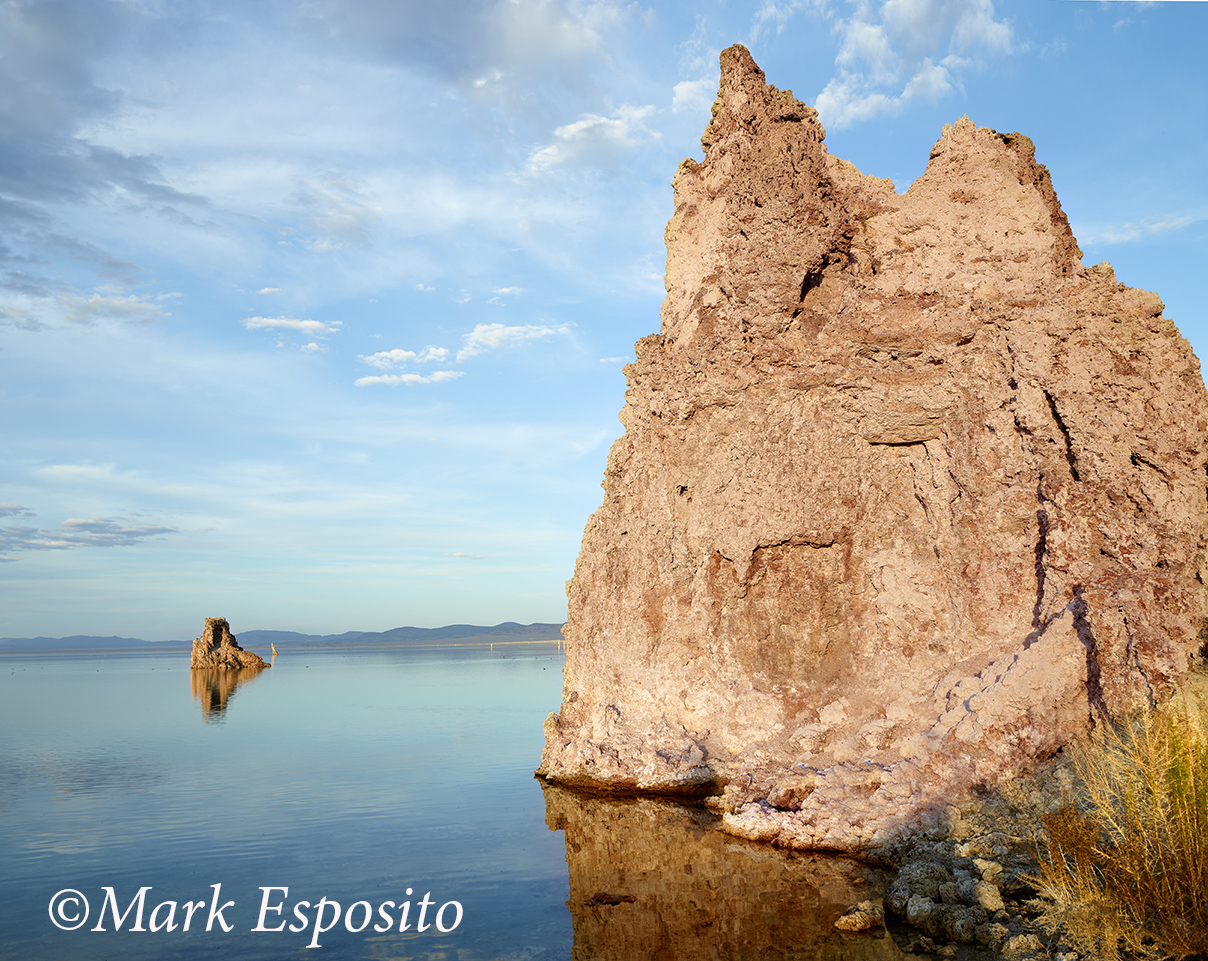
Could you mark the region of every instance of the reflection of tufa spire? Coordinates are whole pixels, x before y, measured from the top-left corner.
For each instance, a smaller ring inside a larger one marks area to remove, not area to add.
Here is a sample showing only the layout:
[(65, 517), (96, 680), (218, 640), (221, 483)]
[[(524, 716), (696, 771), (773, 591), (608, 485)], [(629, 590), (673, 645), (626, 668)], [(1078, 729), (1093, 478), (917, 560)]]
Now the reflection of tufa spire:
[(246, 669), (195, 669), (191, 670), (191, 685), (193, 698), (200, 701), (203, 717), (209, 721), (221, 721), (229, 701), (239, 686), (259, 676), (260, 670), (256, 668)]
[(824, 961), (904, 961), (905, 957), (884, 930), (858, 938), (834, 932), (833, 923), (852, 903), (877, 896), (887, 877), (872, 866), (840, 857), (799, 857), (727, 836), (718, 829), (719, 819), (705, 811), (651, 798), (616, 798), (581, 794), (544, 782), (547, 827), (565, 834), (575, 957), (614, 961), (656, 957), (668, 961), (715, 961), (740, 958)]
[(191, 667), (195, 669), (260, 669), (271, 666), (256, 654), (245, 650), (237, 644), (235, 636), (230, 633), (228, 622), (225, 618), (206, 618), (205, 627), (200, 638), (194, 640), (192, 652)]

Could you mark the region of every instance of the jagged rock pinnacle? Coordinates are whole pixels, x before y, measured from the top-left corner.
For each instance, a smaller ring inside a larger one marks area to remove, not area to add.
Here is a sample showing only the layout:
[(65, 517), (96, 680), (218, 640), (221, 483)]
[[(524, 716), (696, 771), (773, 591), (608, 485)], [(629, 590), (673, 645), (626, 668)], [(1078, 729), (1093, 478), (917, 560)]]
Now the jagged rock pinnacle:
[(1207, 401), (1197, 360), (1153, 294), (1119, 285), (1109, 264), (1086, 268), (1050, 180), (1029, 139), (959, 121), (945, 128), (923, 175), (904, 193), (827, 152), (815, 111), (770, 85), (743, 47), (722, 52), (722, 85), (703, 139), (704, 162), (684, 161), (675, 176), (661, 332), (639, 341), (621, 417), (627, 431), (609, 453), (603, 506), (589, 519), (569, 595), (567, 661), (562, 709), (548, 720), (540, 774), (561, 782), (657, 792), (706, 794), (732, 833), (795, 847), (868, 849), (921, 826), (960, 792), (1005, 778), (1100, 723), (1166, 695), (1199, 646), (1205, 623)]

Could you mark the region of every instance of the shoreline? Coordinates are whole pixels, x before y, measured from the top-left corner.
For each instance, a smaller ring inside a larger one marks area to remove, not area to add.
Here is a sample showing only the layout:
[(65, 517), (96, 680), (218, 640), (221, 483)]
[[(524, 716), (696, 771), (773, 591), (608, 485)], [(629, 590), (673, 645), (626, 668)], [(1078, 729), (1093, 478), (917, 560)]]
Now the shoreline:
[[(529, 640), (477, 641), (466, 639), (451, 639), (447, 641), (403, 642), (368, 642), (361, 644), (350, 642), (331, 644), (309, 644), (285, 645), (279, 648), (279, 652), (290, 651), (295, 652), (325, 650), (385, 650), (440, 649), (454, 647), (535, 646), (556, 645), (559, 650), (565, 649), (565, 639)], [(175, 644), (172, 648), (158, 650), (145, 648), (123, 647), (105, 648), (97, 647), (0, 650), (0, 658), (9, 656), (76, 655), (109, 654), (152, 654), (157, 655), (187, 653), (190, 647), (178, 642), (159, 642)], [(244, 649), (255, 651), (252, 646)]]

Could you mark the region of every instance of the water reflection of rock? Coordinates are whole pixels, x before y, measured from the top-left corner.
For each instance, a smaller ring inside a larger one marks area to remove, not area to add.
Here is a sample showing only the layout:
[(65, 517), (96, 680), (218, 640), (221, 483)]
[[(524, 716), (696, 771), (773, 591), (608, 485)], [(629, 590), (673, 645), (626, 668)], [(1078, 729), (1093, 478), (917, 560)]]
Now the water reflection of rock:
[(216, 669), (193, 669), (191, 673), (191, 685), (193, 698), (200, 701), (203, 717), (207, 720), (221, 720), (228, 704), (238, 687), (260, 676), (261, 671), (257, 669), (231, 670)]
[(891, 961), (903, 955), (884, 929), (872, 934), (844, 935), (833, 930), (833, 923), (852, 903), (880, 896), (887, 875), (860, 862), (817, 854), (793, 854), (722, 834), (712, 814), (655, 799), (619, 799), (587, 796), (544, 782), (547, 826), (565, 832), (574, 936), (573, 961), (694, 961), (758, 959), (762, 961)]

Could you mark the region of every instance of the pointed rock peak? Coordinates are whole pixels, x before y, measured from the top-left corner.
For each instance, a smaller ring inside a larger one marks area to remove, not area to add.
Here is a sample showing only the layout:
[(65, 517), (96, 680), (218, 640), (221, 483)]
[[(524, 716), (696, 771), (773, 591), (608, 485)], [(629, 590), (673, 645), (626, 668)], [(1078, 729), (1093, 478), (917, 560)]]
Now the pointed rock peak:
[(820, 142), (825, 138), (825, 131), (817, 119), (817, 111), (793, 97), (791, 90), (782, 91), (766, 83), (765, 75), (744, 46), (736, 44), (723, 51), (720, 57), (721, 77), (718, 96), (713, 106), (713, 116), (702, 137), (702, 145), (707, 153), (713, 145), (741, 129), (757, 133), (763, 122), (804, 122), (814, 128), (809, 137)]
[[(1048, 217), (1048, 234), (1053, 256), (1059, 275), (1069, 276), (1080, 271), (1082, 254), (1058, 199), (1047, 167), (1035, 160), (1035, 146), (1029, 138), (1018, 132), (1007, 134), (985, 127), (979, 127), (963, 115), (954, 125), (945, 124), (940, 138), (932, 149), (927, 169), (919, 182), (920, 190), (910, 190), (916, 196), (933, 186), (954, 187), (949, 196), (966, 204), (982, 205), (995, 212), (1004, 207), (1003, 187), (1015, 183), (1026, 192), (1038, 197)], [(1002, 180), (997, 189), (978, 189), (977, 184), (988, 185), (994, 179)]]

